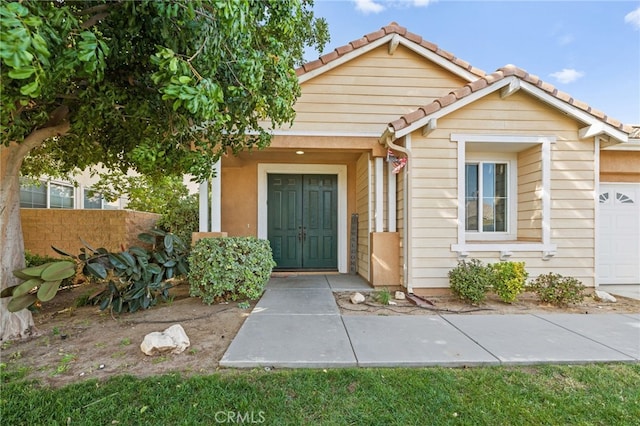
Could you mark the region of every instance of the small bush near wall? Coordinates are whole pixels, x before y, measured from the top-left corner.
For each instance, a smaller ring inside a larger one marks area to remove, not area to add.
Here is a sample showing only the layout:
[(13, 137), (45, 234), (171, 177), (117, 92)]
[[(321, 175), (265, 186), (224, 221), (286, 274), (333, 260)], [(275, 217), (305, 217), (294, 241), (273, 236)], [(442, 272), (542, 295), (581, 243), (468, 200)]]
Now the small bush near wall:
[(226, 237), (224, 238), (207, 238), (199, 240), (192, 249), (189, 259), (190, 269), (189, 275), (190, 289), (190, 295), (194, 297), (200, 297), (204, 303), (210, 304), (219, 299), (234, 300), (241, 298), (256, 299), (260, 297), (275, 265), (269, 243), (265, 240), (260, 240), (253, 237)]
[(563, 307), (573, 303), (581, 303), (584, 299), (584, 285), (578, 279), (571, 277), (565, 277), (559, 274), (551, 273), (541, 275), (531, 282), (530, 287), (531, 291), (535, 292), (542, 302), (549, 303), (554, 305)]
[(509, 262), (501, 262), (489, 265), (488, 267), (491, 273), (491, 278), (494, 292), (499, 296), (501, 300), (507, 303), (511, 303), (515, 301), (518, 295), (524, 291), (528, 274), (525, 269), (525, 262)]
[(459, 262), (457, 267), (449, 271), (450, 288), (454, 294), (464, 301), (474, 304), (478, 304), (485, 300), (487, 292), (491, 284), (491, 275), (490, 270), (477, 259), (472, 259), (469, 261), (464, 260)]

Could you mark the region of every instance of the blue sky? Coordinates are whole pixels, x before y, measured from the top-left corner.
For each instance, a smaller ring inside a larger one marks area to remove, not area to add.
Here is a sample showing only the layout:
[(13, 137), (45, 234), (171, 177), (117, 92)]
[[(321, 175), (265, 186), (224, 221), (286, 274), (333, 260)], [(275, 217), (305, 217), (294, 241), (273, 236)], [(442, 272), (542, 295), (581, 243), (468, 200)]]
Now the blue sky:
[[(328, 52), (394, 21), (458, 57), (487, 72), (491, 72), (507, 64), (513, 64), (539, 77), (576, 98), (627, 124), (640, 124), (640, 1), (519, 1), (391, 0), (315, 0), (314, 13), (328, 21), (331, 40), (324, 53)], [(308, 60), (317, 59), (318, 53), (306, 55)]]

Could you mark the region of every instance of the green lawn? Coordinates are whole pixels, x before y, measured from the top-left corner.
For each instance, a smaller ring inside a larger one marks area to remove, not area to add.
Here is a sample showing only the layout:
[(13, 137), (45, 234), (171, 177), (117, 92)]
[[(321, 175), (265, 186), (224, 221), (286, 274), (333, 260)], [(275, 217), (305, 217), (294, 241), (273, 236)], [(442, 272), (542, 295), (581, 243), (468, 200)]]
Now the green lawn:
[(23, 382), (19, 374), (3, 372), (1, 396), (1, 422), (5, 425), (101, 425), (117, 424), (124, 425), (264, 424), (271, 425), (437, 425), (441, 424), (534, 425), (637, 425), (640, 420), (640, 364), (601, 364), (597, 365), (511, 367), (395, 369), (279, 370), (224, 371), (210, 376), (185, 378), (175, 375), (139, 379), (125, 376), (104, 382), (88, 381), (58, 389), (45, 388), (35, 383)]

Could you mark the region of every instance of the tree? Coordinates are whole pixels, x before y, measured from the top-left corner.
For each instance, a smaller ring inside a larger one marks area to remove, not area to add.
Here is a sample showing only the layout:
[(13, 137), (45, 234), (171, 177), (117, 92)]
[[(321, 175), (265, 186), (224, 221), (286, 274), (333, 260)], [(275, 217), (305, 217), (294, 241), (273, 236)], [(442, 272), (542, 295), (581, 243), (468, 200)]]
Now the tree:
[[(209, 177), (212, 165), (223, 152), (265, 147), (269, 142), (269, 129), (293, 121), (293, 105), (300, 92), (294, 69), (301, 62), (306, 45), (321, 50), (328, 39), (326, 21), (314, 17), (309, 0), (262, 0), (72, 1), (64, 0), (11, 2), (0, 0), (0, 99), (1, 103), (0, 132), (0, 242), (2, 253), (0, 276), (2, 289), (17, 284), (11, 272), (24, 266), (19, 204), (19, 174), (62, 176), (98, 163), (112, 169), (132, 169), (151, 177), (189, 173), (201, 179)], [(33, 324), (29, 310), (9, 315), (4, 298), (1, 307), (0, 339), (26, 336)]]

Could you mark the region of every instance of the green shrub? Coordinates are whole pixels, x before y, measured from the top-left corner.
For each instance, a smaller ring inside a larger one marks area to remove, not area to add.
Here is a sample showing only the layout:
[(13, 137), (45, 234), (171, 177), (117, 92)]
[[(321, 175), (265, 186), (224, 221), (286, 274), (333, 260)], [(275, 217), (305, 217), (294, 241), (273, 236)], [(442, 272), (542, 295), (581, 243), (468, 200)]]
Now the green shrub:
[(197, 195), (191, 195), (191, 196), (174, 200), (168, 203), (159, 220), (157, 226), (166, 231), (174, 234), (189, 246), (190, 244), (193, 232), (197, 232), (199, 228), (199, 204)]
[(189, 259), (190, 271), (188, 276), (190, 283), (190, 296), (195, 297), (200, 297), (204, 303), (211, 304), (217, 299), (234, 300), (241, 298), (256, 299), (260, 297), (275, 265), (273, 260), (271, 248), (268, 241), (257, 239), (253, 237), (229, 237), (225, 238), (207, 238), (199, 240), (192, 249)]
[(539, 299), (543, 302), (563, 307), (573, 303), (581, 303), (584, 299), (584, 286), (578, 279), (571, 277), (563, 277), (561, 274), (550, 273), (538, 276), (530, 285), (530, 289), (538, 295)]
[(450, 288), (454, 294), (464, 301), (474, 304), (481, 303), (485, 298), (490, 285), (491, 274), (489, 268), (485, 266), (477, 259), (473, 259), (469, 261), (460, 261), (457, 267), (449, 271)]
[(499, 296), (501, 300), (507, 303), (511, 303), (516, 300), (517, 296), (524, 291), (528, 274), (525, 269), (525, 262), (510, 262), (501, 262), (489, 265), (492, 275), (493, 291)]

